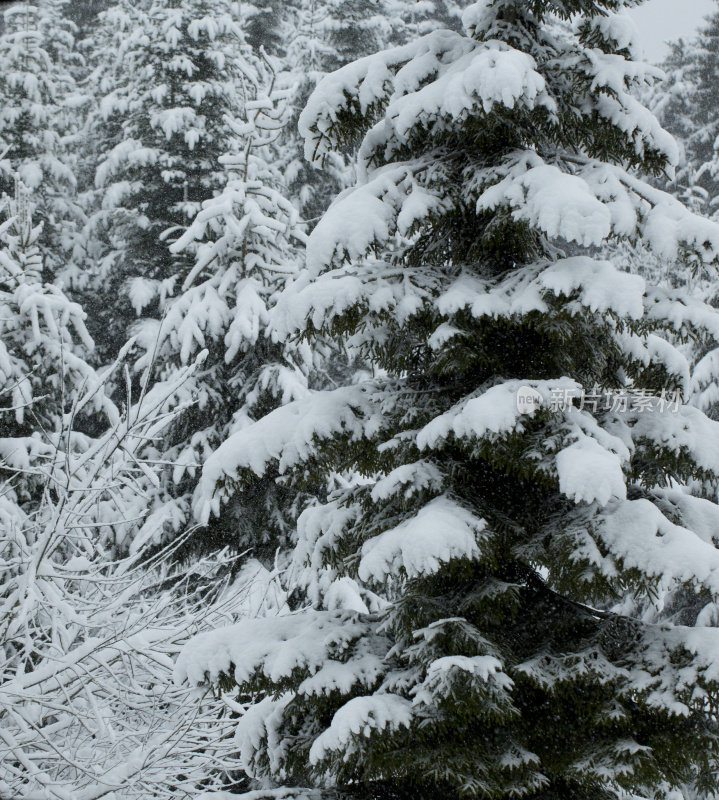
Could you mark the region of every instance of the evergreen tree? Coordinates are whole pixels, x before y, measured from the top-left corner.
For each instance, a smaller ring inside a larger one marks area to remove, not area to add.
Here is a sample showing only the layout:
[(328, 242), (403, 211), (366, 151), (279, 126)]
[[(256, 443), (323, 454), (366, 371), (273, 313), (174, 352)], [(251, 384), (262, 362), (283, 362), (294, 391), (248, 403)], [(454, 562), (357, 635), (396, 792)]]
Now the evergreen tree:
[[(127, 337), (129, 327), (140, 312), (158, 318), (163, 299), (174, 292), (174, 276), (183, 265), (169, 252), (165, 234), (184, 230), (200, 208), (222, 185), (223, 171), (218, 159), (229, 150), (234, 134), (225, 117), (242, 107), (242, 87), (249, 53), (229, 0), (208, 4), (207, 0), (159, 0), (138, 4), (124, 0), (101, 16), (100, 28), (95, 34), (104, 45), (96, 54), (98, 66), (91, 80), (101, 95), (99, 107), (88, 123), (102, 132), (96, 181), (99, 192), (97, 207), (85, 231), (84, 250), (75, 258), (90, 273), (86, 296), (94, 302), (93, 331), (102, 359), (112, 358)], [(153, 282), (159, 289), (153, 297), (128, 296), (134, 278)], [(82, 279), (82, 269), (74, 277)]]
[[(197, 515), (203, 520), (242, 484), (277, 469), (299, 481), (349, 469), (365, 476), (301, 515), (293, 562), (296, 589), (304, 589), (310, 606), (290, 616), (244, 623), (195, 638), (180, 658), (177, 677), (231, 688), (254, 700), (237, 728), (243, 767), (262, 783), (326, 787), (366, 797), (456, 797), (584, 800), (588, 798), (661, 797), (686, 785), (716, 792), (719, 629), (708, 627), (719, 594), (718, 507), (685, 491), (696, 476), (718, 485), (718, 425), (680, 400), (688, 381), (686, 361), (669, 339), (719, 333), (719, 317), (711, 308), (581, 252), (612, 238), (641, 238), (664, 258), (685, 251), (709, 264), (719, 256), (719, 228), (637, 177), (639, 171), (656, 174), (677, 158), (676, 145), (629, 91), (655, 73), (632, 59), (635, 45), (619, 0), (481, 0), (464, 12), (465, 34), (441, 30), (347, 66), (321, 81), (301, 119), (309, 156), (316, 159), (361, 137), (357, 186), (336, 200), (308, 239), (308, 272), (283, 294), (274, 321), (277, 336), (331, 334), (363, 351), (376, 368), (369, 379), (288, 404), (229, 438), (204, 465)], [(704, 601), (697, 627), (686, 627), (685, 587)]]
[[(690, 208), (708, 216), (716, 216), (719, 193), (715, 139), (719, 132), (715, 107), (719, 99), (712, 75), (719, 66), (719, 12), (706, 19), (697, 37), (692, 40), (680, 40), (672, 44), (670, 54), (663, 65), (668, 78), (649, 93), (649, 104), (663, 124), (676, 138), (680, 146), (680, 159), (675, 173), (665, 185)], [(692, 367), (692, 401), (715, 419), (719, 418), (719, 353), (716, 339), (689, 348), (688, 357)], [(719, 305), (714, 272), (701, 270), (695, 261), (690, 272), (672, 265), (668, 276), (675, 285), (684, 285), (687, 293), (706, 300), (715, 306)], [(704, 487), (712, 497), (712, 487)]]
[(285, 44), (283, 34), (283, 21), (288, 9), (291, 4), (282, 0), (259, 0), (259, 2), (251, 3), (240, 3), (238, 13), (247, 41), (255, 53), (259, 53), (263, 49), (274, 57), (281, 57), (285, 51)]
[(85, 315), (80, 306), (69, 301), (59, 288), (42, 281), (43, 263), (38, 244), (42, 228), (32, 224), (32, 209), (28, 190), (18, 180), (14, 200), (7, 200), (9, 216), (0, 228), (2, 247), (0, 251), (0, 409), (3, 413), (0, 452), (0, 474), (7, 478), (6, 469), (13, 471), (13, 491), (21, 504), (36, 502), (44, 480), (36, 480), (36, 466), (56, 457), (56, 450), (86, 446), (80, 433), (72, 443), (61, 439), (66, 414), (77, 414), (87, 422), (96, 415), (112, 417), (113, 409), (103, 392), (95, 392), (92, 404), (83, 409), (73, 408), (73, 400), (81, 390), (95, 387), (98, 378), (88, 362), (93, 346), (85, 326)]
[[(146, 352), (136, 365), (161, 381), (176, 380), (176, 375), (205, 351), (203, 364), (183, 386), (175, 402), (186, 407), (165, 435), (158, 458), (169, 464), (163, 475), (150, 520), (138, 533), (134, 546), (179, 535), (192, 524), (191, 505), (202, 465), (223, 440), (277, 406), (305, 396), (314, 358), (308, 347), (270, 336), (270, 312), (278, 292), (297, 273), (301, 250), (306, 238), (294, 206), (283, 195), (283, 178), (278, 166), (277, 143), (287, 119), (286, 93), (276, 88), (274, 68), (267, 59), (254, 59), (246, 63), (244, 117), (226, 122), (236, 132), (234, 149), (220, 159), (227, 173), (226, 184), (216, 197), (206, 200), (192, 224), (171, 247), (172, 253), (189, 253), (191, 267), (176, 274), (177, 296), (167, 301), (162, 321), (146, 321), (139, 332), (139, 342)], [(278, 547), (288, 548), (289, 536), (307, 495), (286, 489), (269, 474), (235, 496), (222, 517), (187, 540), (186, 550), (213, 552), (228, 546), (236, 553), (247, 549), (271, 563)], [(157, 291), (148, 278), (135, 278), (129, 292), (136, 301)]]
[(715, 77), (719, 62), (719, 11), (707, 18), (696, 38), (690, 41), (681, 40), (673, 45), (670, 55), (663, 65), (669, 79), (655, 96), (652, 104), (663, 125), (675, 136), (682, 146), (682, 156), (672, 188), (686, 203), (707, 215), (714, 215), (719, 195), (719, 169), (715, 141), (719, 133), (719, 116), (716, 111), (719, 98)]
[(66, 13), (81, 32), (86, 33), (96, 23), (98, 15), (102, 12), (107, 10), (113, 4), (114, 0), (74, 0), (70, 3), (66, 4)]
[(18, 3), (4, 11), (5, 28), (0, 38), (0, 192), (12, 195), (16, 173), (32, 192), (36, 207), (36, 220), (44, 225), (40, 243), (45, 268), (51, 274), (60, 266), (72, 247), (74, 226), (82, 220), (74, 199), (76, 184), (71, 156), (68, 149), (68, 138), (73, 132), (73, 106), (77, 99), (73, 71), (77, 66), (74, 51), (74, 28), (62, 15), (64, 2), (60, 0), (38, 0), (38, 4)]
[(302, 140), (296, 128), (300, 112), (321, 77), (339, 66), (335, 50), (330, 39), (330, 28), (333, 21), (328, 4), (317, 0), (301, 0), (288, 6), (284, 19), (283, 40), (286, 44), (286, 61), (294, 86), (293, 108), (294, 112), (284, 134), (285, 147), (284, 170), (288, 187), (304, 219), (316, 221), (334, 196), (350, 182), (351, 175), (341, 154), (336, 154), (323, 173), (304, 160)]

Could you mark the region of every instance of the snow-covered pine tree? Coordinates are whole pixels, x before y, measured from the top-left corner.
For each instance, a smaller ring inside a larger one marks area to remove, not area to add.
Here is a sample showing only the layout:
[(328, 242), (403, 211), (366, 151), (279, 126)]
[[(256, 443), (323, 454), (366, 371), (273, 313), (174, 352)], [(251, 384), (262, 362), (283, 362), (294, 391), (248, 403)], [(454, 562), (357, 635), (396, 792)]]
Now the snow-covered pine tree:
[(282, 38), (285, 44), (285, 58), (294, 88), (292, 100), (293, 116), (284, 133), (284, 171), (289, 192), (300, 211), (304, 219), (316, 221), (334, 196), (350, 182), (351, 175), (341, 154), (336, 154), (322, 173), (303, 158), (303, 144), (297, 128), (298, 118), (310, 95), (323, 75), (332, 70), (330, 64), (336, 57), (330, 40), (331, 14), (327, 4), (319, 0), (298, 0), (288, 5), (283, 20)]
[(45, 270), (53, 274), (73, 245), (72, 231), (82, 217), (74, 200), (75, 182), (67, 138), (73, 132), (75, 112), (71, 108), (76, 99), (73, 25), (63, 18), (63, 0), (39, 0), (14, 4), (4, 12), (4, 29), (0, 39), (0, 193), (12, 194), (16, 174), (31, 189), (36, 207), (35, 220), (44, 224), (40, 242)]
[[(164, 233), (184, 230), (206, 200), (222, 186), (223, 170), (218, 158), (228, 152), (235, 135), (225, 118), (243, 106), (242, 84), (249, 53), (230, 0), (154, 0), (138, 4), (123, 0), (103, 14), (93, 36), (104, 45), (95, 54), (98, 66), (91, 77), (101, 96), (98, 112), (89, 120), (89, 126), (103, 132), (104, 142), (95, 147), (99, 152), (97, 209), (85, 231), (84, 256), (91, 279), (83, 296), (96, 308), (91, 329), (103, 359), (112, 358), (127, 337), (128, 329), (140, 312), (158, 319), (162, 302), (174, 289), (174, 277), (184, 262), (169, 252)], [(143, 296), (130, 293), (135, 277), (154, 290)]]
[[(227, 437), (279, 406), (307, 395), (307, 380), (313, 369), (313, 355), (308, 346), (270, 336), (270, 313), (278, 293), (297, 272), (306, 237), (294, 206), (283, 195), (283, 176), (278, 167), (277, 141), (287, 122), (287, 92), (277, 89), (274, 68), (267, 58), (252, 58), (245, 63), (243, 117), (224, 122), (235, 132), (235, 148), (220, 159), (226, 172), (226, 184), (216, 196), (205, 201), (191, 225), (171, 247), (173, 254), (189, 254), (191, 267), (176, 274), (177, 296), (167, 301), (162, 321), (145, 320), (138, 337), (146, 352), (137, 365), (140, 370), (149, 369), (158, 381), (175, 380), (176, 374), (206, 350), (203, 366), (183, 386), (176, 402), (189, 405), (168, 430), (158, 457), (170, 465), (164, 472), (152, 514), (133, 546), (165, 541), (192, 526), (192, 501), (202, 464)], [(212, 552), (228, 546), (235, 552), (247, 550), (271, 563), (278, 547), (286, 549), (306, 495), (278, 483), (269, 473), (233, 496), (221, 517), (186, 541), (188, 550)], [(154, 292), (151, 281), (136, 277), (130, 291), (134, 298)]]
[[(221, 684), (256, 698), (237, 729), (243, 765), (251, 776), (288, 785), (324, 786), (372, 797), (582, 798), (663, 797), (686, 782), (712, 793), (718, 789), (716, 707), (719, 700), (719, 629), (708, 627), (719, 591), (718, 507), (685, 491), (684, 483), (698, 476), (718, 482), (719, 426), (678, 398), (687, 385), (687, 364), (666, 336), (719, 332), (719, 316), (710, 308), (587, 255), (566, 256), (564, 247), (592, 248), (612, 237), (640, 237), (665, 257), (687, 250), (710, 264), (719, 256), (719, 228), (641, 180), (636, 172), (658, 172), (677, 157), (674, 142), (629, 91), (654, 73), (633, 59), (632, 29), (618, 0), (481, 0), (464, 11), (465, 34), (440, 31), (345, 67), (321, 81), (300, 121), (312, 159), (361, 136), (358, 186), (338, 198), (309, 237), (306, 272), (278, 305), (277, 332), (329, 333), (362, 349), (376, 366), (375, 377), (284, 406), (226, 441), (204, 466), (202, 484), (215, 498), (196, 510), (201, 520), (220, 507), (228, 480), (240, 485), (274, 469), (315, 477), (350, 468), (364, 474), (366, 483), (345, 488), (301, 516), (293, 564), (312, 606), (287, 617), (246, 623), (194, 639), (178, 661), (177, 679)], [(706, 606), (694, 628), (661, 619), (660, 609), (678, 601), (681, 586), (701, 595)]]
[(334, 0), (296, 0), (287, 4), (283, 20), (282, 39), (285, 45), (285, 59), (294, 83), (292, 103), (294, 114), (285, 131), (284, 166), (289, 192), (300, 209), (303, 218), (315, 222), (338, 193), (352, 183), (353, 177), (343, 153), (338, 153), (329, 158), (322, 173), (303, 158), (303, 143), (297, 128), (298, 116), (322, 76), (369, 52), (374, 52), (387, 44), (389, 27), (376, 3), (339, 3)]
[(238, 4), (237, 14), (248, 43), (255, 53), (259, 53), (262, 48), (274, 57), (281, 57), (285, 51), (285, 43), (283, 39), (283, 21), (290, 4), (285, 0), (256, 0), (256, 2)]
[(656, 91), (651, 104), (664, 127), (677, 138), (682, 147), (682, 156), (674, 182), (674, 191), (689, 205), (708, 215), (716, 213), (719, 196), (719, 157), (716, 146), (716, 140), (719, 133), (719, 115), (716, 109), (719, 102), (719, 94), (714, 77), (719, 66), (719, 11), (708, 17), (695, 38), (691, 40), (681, 40), (673, 45), (670, 55), (663, 65), (668, 77), (667, 82)]
[[(42, 282), (43, 264), (38, 244), (42, 226), (33, 226), (30, 194), (21, 182), (17, 180), (14, 199), (5, 198), (8, 215), (0, 228), (0, 407), (3, 411), (0, 445), (0, 473), (6, 478), (6, 468), (13, 472), (13, 489), (21, 505), (36, 499), (44, 481), (37, 482), (34, 466), (54, 457), (54, 449), (70, 446), (60, 440), (66, 414), (72, 413), (73, 398), (85, 387), (92, 388), (97, 384), (97, 376), (88, 362), (94, 345), (85, 328), (85, 314), (79, 305), (70, 301), (58, 287)], [(113, 408), (102, 392), (95, 392), (91, 406), (79, 410), (78, 424), (84, 416), (87, 423), (98, 414), (101, 420)]]
[[(715, 141), (719, 131), (719, 116), (715, 109), (719, 96), (712, 76), (719, 66), (719, 11), (706, 19), (697, 36), (691, 40), (680, 40), (672, 45), (671, 53), (663, 65), (668, 78), (650, 92), (649, 103), (664, 127), (672, 133), (680, 145), (680, 157), (678, 166), (668, 185), (669, 189), (689, 207), (708, 216), (716, 217), (719, 198), (719, 159)], [(689, 358), (692, 368), (692, 401), (714, 418), (719, 418), (719, 351), (716, 340), (690, 348)], [(702, 271), (695, 262), (690, 272), (673, 268), (670, 279), (678, 284), (684, 283), (688, 292), (709, 302), (716, 307), (719, 303), (715, 273)]]

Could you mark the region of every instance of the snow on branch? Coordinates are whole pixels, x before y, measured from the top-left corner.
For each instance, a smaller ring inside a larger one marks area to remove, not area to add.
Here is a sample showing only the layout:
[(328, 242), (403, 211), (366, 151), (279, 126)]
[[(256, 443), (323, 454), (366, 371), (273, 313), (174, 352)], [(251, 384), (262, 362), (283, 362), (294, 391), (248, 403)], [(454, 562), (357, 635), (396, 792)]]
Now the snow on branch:
[(342, 387), (332, 391), (315, 391), (302, 398), (271, 412), (258, 421), (229, 436), (207, 460), (194, 498), (196, 519), (204, 523), (212, 513), (219, 514), (220, 504), (232, 490), (223, 484), (238, 480), (243, 470), (262, 476), (271, 464), (276, 464), (281, 473), (312, 457), (315, 439), (342, 435), (357, 439), (365, 435), (367, 424), (380, 423), (380, 415), (372, 400), (372, 385)]
[[(77, 451), (69, 428), (61, 430), (48, 444), (44, 459), (29, 458), (22, 472), (7, 462), (3, 469), (12, 476), (0, 487), (0, 519), (6, 531), (0, 553), (0, 795), (30, 800), (55, 800), (66, 797), (65, 786), (77, 800), (96, 800), (116, 793), (125, 798), (171, 798), (225, 785), (233, 768), (233, 713), (219, 696), (171, 684), (174, 660), (189, 635), (233, 621), (242, 613), (278, 613), (285, 595), (273, 593), (274, 576), (263, 569), (242, 570), (236, 580), (230, 580), (228, 553), (200, 560), (191, 567), (173, 565), (172, 552), (184, 542), (181, 537), (159, 553), (143, 546), (124, 558), (113, 555), (118, 538), (126, 528), (139, 526), (148, 512), (148, 486), (158, 469), (152, 444), (169, 421), (168, 397), (178, 389), (176, 382), (146, 393), (115, 420), (104, 434)], [(23, 507), (13, 485), (30, 471), (45, 488), (36, 507)], [(112, 371), (107, 371), (73, 401), (74, 410), (94, 403), (93, 396), (103, 392)], [(74, 414), (67, 414), (63, 424), (72, 426)], [(256, 598), (261, 583), (263, 600)]]

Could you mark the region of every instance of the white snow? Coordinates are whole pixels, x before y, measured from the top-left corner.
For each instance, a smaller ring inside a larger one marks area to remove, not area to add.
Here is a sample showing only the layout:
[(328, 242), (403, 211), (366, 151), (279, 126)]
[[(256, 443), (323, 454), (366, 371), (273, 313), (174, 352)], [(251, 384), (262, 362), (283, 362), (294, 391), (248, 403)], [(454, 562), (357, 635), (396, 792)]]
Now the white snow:
[(621, 332), (616, 334), (616, 341), (627, 355), (644, 366), (661, 365), (666, 368), (667, 372), (676, 378), (679, 386), (686, 392), (690, 382), (690, 367), (686, 356), (676, 347), (665, 339), (652, 333), (641, 336), (626, 332)]
[(136, 314), (139, 316), (142, 312), (159, 294), (159, 281), (146, 278), (142, 276), (136, 276), (128, 281), (127, 288), (127, 293)]
[(668, 520), (653, 503), (646, 499), (632, 500), (615, 500), (610, 502), (602, 514), (595, 533), (613, 555), (620, 560), (625, 569), (636, 568), (649, 577), (656, 579), (661, 589), (666, 590), (673, 588), (674, 584), (689, 581), (695, 581), (703, 585), (715, 595), (719, 594), (719, 550), (692, 531)]
[(312, 275), (318, 274), (327, 266), (333, 263), (340, 265), (346, 261), (353, 262), (366, 255), (374, 247), (385, 242), (398, 230), (402, 232), (408, 230), (411, 225), (445, 208), (446, 201), (422, 187), (414, 175), (418, 165), (393, 164), (375, 171), (367, 182), (341, 194), (325, 213), (310, 235), (307, 245), (306, 265)]
[(656, 488), (653, 493), (658, 500), (657, 504), (666, 516), (670, 517), (678, 512), (684, 526), (690, 530), (705, 542), (715, 545), (719, 544), (719, 505), (714, 501), (691, 495), (686, 487), (680, 488)]
[[(519, 389), (527, 385), (539, 392), (545, 400), (545, 407), (549, 407), (553, 392), (570, 392), (577, 396), (581, 390), (580, 385), (570, 378), (563, 378), (556, 381), (528, 381), (512, 380), (487, 388), (476, 396), (463, 399), (459, 404), (449, 411), (435, 418), (421, 429), (417, 435), (417, 446), (422, 450), (436, 447), (451, 435), (461, 438), (479, 438), (506, 434), (516, 430), (522, 430), (522, 419), (526, 416), (518, 410), (516, 397)], [(528, 416), (533, 416), (538, 408), (533, 408)]]
[(377, 693), (370, 696), (352, 698), (335, 712), (330, 725), (313, 743), (309, 755), (310, 764), (316, 765), (335, 751), (346, 749), (354, 736), (370, 737), (375, 732), (393, 732), (403, 727), (409, 727), (412, 721), (411, 702), (402, 697), (387, 693)]
[(439, 488), (443, 482), (443, 476), (438, 467), (430, 461), (423, 460), (400, 466), (378, 480), (373, 487), (371, 493), (372, 500), (376, 502), (390, 498), (398, 492), (404, 486), (403, 496), (409, 498), (420, 489)]
[(667, 409), (660, 413), (639, 413), (633, 427), (633, 436), (637, 439), (645, 436), (656, 448), (666, 449), (678, 455), (685, 454), (690, 455), (701, 468), (715, 473), (719, 472), (719, 423), (706, 417), (699, 409), (688, 406), (680, 405), (678, 410)]
[(327, 610), (343, 610), (354, 611), (358, 613), (369, 613), (369, 609), (363, 599), (360, 587), (355, 580), (347, 576), (343, 576), (332, 581), (324, 594), (324, 605)]
[(611, 234), (611, 213), (580, 177), (567, 173), (552, 165), (542, 163), (532, 152), (518, 158), (511, 168), (508, 175), (490, 188), (484, 191), (477, 201), (477, 212), (492, 210), (503, 204), (513, 208), (513, 217), (518, 220), (525, 220), (553, 238), (562, 238), (587, 246), (601, 244)]
[(504, 666), (500, 660), (493, 656), (483, 655), (485, 656), (447, 656), (434, 660), (427, 669), (427, 679), (431, 681), (436, 675), (443, 675), (454, 670), (460, 670), (478, 677), (483, 681), (493, 679), (508, 688), (514, 685), (512, 681), (503, 671)]
[(644, 302), (645, 280), (640, 276), (620, 271), (608, 261), (596, 260), (583, 255), (559, 260), (555, 262), (540, 273), (539, 282), (556, 295), (570, 295), (577, 291), (581, 304), (593, 311), (601, 313), (610, 311), (619, 316), (640, 319), (644, 314)]
[(593, 438), (585, 437), (560, 451), (555, 458), (560, 491), (577, 502), (591, 503), (595, 501), (601, 506), (607, 505), (611, 498), (626, 498), (625, 478), (620, 460), (615, 453), (608, 451)]
[(388, 575), (406, 575), (409, 579), (438, 572), (443, 564), (458, 558), (479, 559), (481, 552), (477, 539), (486, 526), (486, 522), (477, 517), (447, 496), (440, 496), (423, 506), (415, 515), (396, 526), (366, 541), (362, 546), (358, 574), (362, 581), (382, 583)]
[(694, 365), (691, 375), (688, 391), (694, 399), (692, 403), (705, 412), (711, 405), (719, 401), (719, 348), (713, 348)]
[(335, 391), (316, 392), (271, 412), (256, 423), (237, 432), (226, 439), (205, 463), (196, 495), (195, 514), (199, 520), (206, 521), (212, 511), (218, 512), (220, 499), (215, 492), (216, 486), (226, 478), (235, 479), (242, 469), (252, 470), (256, 475), (263, 475), (269, 463), (276, 460), (281, 473), (309, 457), (313, 451), (316, 437), (326, 438), (343, 433), (355, 438), (365, 435), (372, 425), (372, 419), (376, 417), (379, 425), (380, 418), (371, 401), (372, 385), (344, 387)]
[(246, 682), (258, 671), (274, 682), (289, 677), (295, 670), (305, 670), (314, 675), (334, 655), (341, 655), (351, 643), (367, 632), (367, 624), (356, 620), (355, 615), (345, 612), (307, 611), (303, 613), (243, 620), (234, 625), (197, 635), (186, 644), (177, 660), (174, 676), (177, 683), (187, 682), (194, 684), (215, 683), (221, 674), (231, 674), (238, 683)]
[(594, 16), (589, 19), (589, 24), (592, 28), (600, 31), (604, 39), (615, 44), (617, 49), (627, 49), (634, 60), (641, 61), (643, 57), (640, 32), (633, 18), (626, 12), (611, 13)]
[(359, 655), (354, 655), (351, 661), (345, 663), (337, 661), (329, 660), (315, 673), (301, 682), (297, 688), (297, 694), (307, 696), (329, 695), (333, 692), (339, 692), (346, 695), (358, 686), (369, 688), (373, 687), (376, 683), (386, 672), (386, 665), (382, 657), (371, 652), (367, 652)]

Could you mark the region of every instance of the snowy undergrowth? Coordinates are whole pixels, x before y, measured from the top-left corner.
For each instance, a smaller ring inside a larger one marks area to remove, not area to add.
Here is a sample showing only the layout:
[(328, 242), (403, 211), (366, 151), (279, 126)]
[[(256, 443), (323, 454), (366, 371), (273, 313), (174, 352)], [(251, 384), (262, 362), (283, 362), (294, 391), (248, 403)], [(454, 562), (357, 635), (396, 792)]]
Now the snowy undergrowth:
[[(143, 393), (137, 402), (108, 415), (113, 421), (105, 433), (94, 439), (72, 433), (80, 409), (100, 402), (112, 372), (108, 371), (73, 399), (60, 429), (54, 432), (20, 465), (4, 456), (0, 464), (0, 523), (3, 529), (0, 558), (0, 795), (29, 800), (95, 800), (99, 798), (177, 798), (231, 785), (235, 778), (234, 718), (243, 708), (217, 693), (193, 690), (172, 684), (173, 661), (190, 636), (248, 615), (276, 614), (285, 610), (285, 598), (275, 574), (251, 559), (239, 571), (231, 569), (235, 557), (222, 550), (185, 567), (172, 558), (183, 537), (159, 553), (136, 547), (131, 556), (115, 557), (118, 543), (150, 513), (151, 488), (163, 463), (154, 459), (156, 444), (179, 409), (166, 409), (196, 365), (191, 365), (169, 382)], [(39, 487), (29, 500), (23, 486)], [(112, 403), (106, 398), (100, 404), (112, 412)], [(3, 409), (0, 422), (14, 411)], [(24, 411), (33, 414), (32, 399)]]

